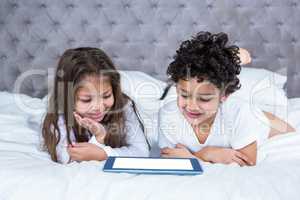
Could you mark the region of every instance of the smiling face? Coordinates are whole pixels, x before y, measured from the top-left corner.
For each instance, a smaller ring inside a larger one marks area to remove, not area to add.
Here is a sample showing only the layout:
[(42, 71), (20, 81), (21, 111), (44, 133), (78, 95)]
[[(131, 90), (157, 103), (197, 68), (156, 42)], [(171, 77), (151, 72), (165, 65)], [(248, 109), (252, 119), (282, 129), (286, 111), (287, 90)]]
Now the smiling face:
[(79, 86), (76, 92), (75, 97), (75, 111), (83, 117), (86, 117), (94, 120), (98, 122), (101, 122), (105, 116), (111, 109), (114, 104), (115, 99), (114, 98), (112, 86), (108, 77), (95, 75), (89, 75), (84, 78), (80, 81)]
[(221, 97), (221, 91), (213, 84), (207, 81), (199, 82), (197, 78), (192, 78), (188, 80), (181, 79), (176, 83), (177, 97), (177, 102), (179, 109), (188, 122), (192, 125), (201, 125), (209, 121), (213, 120), (220, 104), (220, 100), (225, 97)]

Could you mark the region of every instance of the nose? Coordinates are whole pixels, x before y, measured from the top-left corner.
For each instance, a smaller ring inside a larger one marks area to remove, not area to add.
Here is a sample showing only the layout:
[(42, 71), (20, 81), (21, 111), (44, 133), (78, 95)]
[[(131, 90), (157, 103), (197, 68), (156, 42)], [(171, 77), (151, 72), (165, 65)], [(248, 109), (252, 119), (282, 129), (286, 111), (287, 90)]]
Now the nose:
[(103, 101), (104, 100), (99, 99), (94, 102), (93, 103), (91, 109), (93, 112), (103, 112), (105, 109), (105, 105)]
[(199, 106), (194, 98), (193, 98), (188, 101), (186, 106), (187, 110), (192, 111), (190, 112), (196, 111), (194, 112), (199, 111)]

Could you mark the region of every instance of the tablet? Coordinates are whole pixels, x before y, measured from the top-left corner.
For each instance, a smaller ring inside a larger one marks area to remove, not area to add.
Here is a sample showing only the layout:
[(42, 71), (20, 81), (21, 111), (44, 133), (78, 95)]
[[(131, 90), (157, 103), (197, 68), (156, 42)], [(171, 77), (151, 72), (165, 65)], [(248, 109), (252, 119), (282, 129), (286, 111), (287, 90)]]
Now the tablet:
[(104, 172), (128, 173), (141, 174), (163, 174), (186, 175), (196, 175), (204, 173), (200, 164), (196, 158), (160, 158), (138, 157), (108, 157), (104, 166), (103, 169)]

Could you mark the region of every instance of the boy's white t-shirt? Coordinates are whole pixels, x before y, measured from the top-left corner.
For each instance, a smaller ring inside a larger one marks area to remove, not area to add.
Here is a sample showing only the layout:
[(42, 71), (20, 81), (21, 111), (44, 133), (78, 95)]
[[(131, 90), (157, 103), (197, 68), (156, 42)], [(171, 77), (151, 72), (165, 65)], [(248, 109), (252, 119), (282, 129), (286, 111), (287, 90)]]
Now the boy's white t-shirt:
[(225, 102), (220, 105), (208, 136), (204, 144), (200, 143), (191, 126), (180, 111), (177, 105), (177, 101), (175, 100), (163, 106), (159, 112), (159, 137), (158, 141), (160, 148), (167, 147), (174, 147), (178, 142), (184, 145), (192, 152), (196, 152), (200, 150), (205, 146), (213, 146), (237, 149), (240, 149), (256, 141), (259, 147), (267, 138), (270, 130), (270, 125), (269, 121), (264, 114), (263, 111), (248, 103), (238, 99), (232, 98), (228, 98)]
[[(104, 144), (99, 143), (93, 135), (90, 139), (88, 143), (92, 143), (103, 149), (106, 152), (107, 156), (118, 156), (141, 157), (149, 157), (149, 150), (147, 142), (137, 117), (132, 107), (132, 103), (128, 103), (125, 108), (125, 118), (126, 116), (125, 125), (126, 139), (128, 146), (124, 146), (119, 148), (113, 148)], [(57, 156), (59, 162), (64, 164), (70, 162), (70, 157), (67, 151), (67, 147), (68, 143), (67, 138), (67, 134), (63, 116), (61, 115), (58, 120), (58, 126), (60, 130), (61, 136), (59, 143), (56, 147)], [(76, 141), (73, 131), (70, 131), (70, 137), (71, 141), (75, 143)]]

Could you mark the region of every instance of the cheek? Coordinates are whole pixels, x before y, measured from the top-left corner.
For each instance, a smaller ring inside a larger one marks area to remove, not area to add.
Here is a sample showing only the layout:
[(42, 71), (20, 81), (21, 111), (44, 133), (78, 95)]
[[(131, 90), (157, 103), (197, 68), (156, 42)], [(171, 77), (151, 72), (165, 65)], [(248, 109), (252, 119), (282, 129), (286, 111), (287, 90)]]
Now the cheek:
[(111, 108), (114, 104), (114, 97), (112, 96), (111, 98), (107, 99), (104, 100), (104, 103), (107, 108)]
[(187, 103), (186, 99), (183, 98), (179, 96), (177, 99), (177, 104), (179, 108), (184, 108), (185, 107)]
[(217, 101), (213, 101), (211, 102), (202, 104), (202, 106), (201, 106), (203, 110), (207, 111), (209, 113), (214, 113), (218, 110), (219, 104), (219, 102)]
[(90, 104), (88, 103), (76, 102), (75, 104), (75, 108), (76, 112), (83, 113), (87, 112), (89, 110), (90, 106)]

